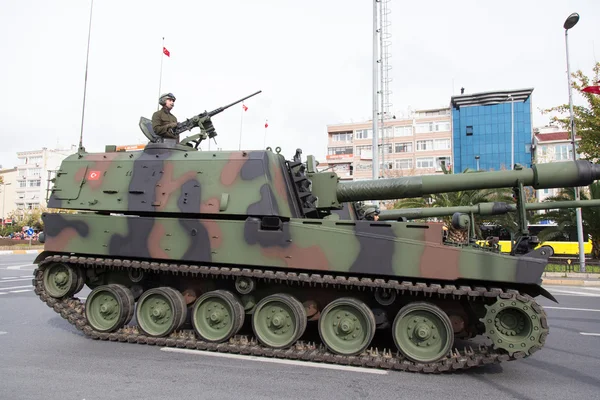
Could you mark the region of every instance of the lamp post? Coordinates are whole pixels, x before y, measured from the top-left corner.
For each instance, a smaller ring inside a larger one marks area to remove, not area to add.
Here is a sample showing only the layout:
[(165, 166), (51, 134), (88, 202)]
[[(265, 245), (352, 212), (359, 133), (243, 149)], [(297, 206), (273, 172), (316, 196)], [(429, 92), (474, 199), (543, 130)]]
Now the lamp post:
[(6, 187), (7, 185), (11, 185), (11, 183), (4, 183), (3, 181), (2, 185), (3, 189), (3, 194), (2, 213), (2, 226), (4, 229), (5, 225), (5, 199)]
[(514, 100), (511, 94), (507, 95), (511, 103), (511, 162), (510, 169), (512, 170), (514, 167), (515, 162), (514, 159)]
[[(568, 39), (568, 30), (572, 28), (576, 25), (580, 18), (578, 13), (572, 13), (565, 21), (563, 26), (565, 30), (565, 43), (566, 49), (567, 71), (568, 80), (569, 98), (570, 120), (571, 139), (573, 156), (573, 160), (577, 160), (576, 146), (576, 142), (575, 138), (576, 134), (574, 118), (572, 95), (572, 89), (569, 58)], [(581, 208), (577, 208), (576, 211), (579, 252), (580, 268), (580, 272), (585, 272), (585, 254), (583, 242), (583, 229)], [(580, 199), (579, 188), (575, 188), (575, 200), (578, 201)]]
[(475, 156), (476, 164), (476, 168), (478, 172), (480, 169), (480, 163), (479, 165), (480, 156), (478, 155)]

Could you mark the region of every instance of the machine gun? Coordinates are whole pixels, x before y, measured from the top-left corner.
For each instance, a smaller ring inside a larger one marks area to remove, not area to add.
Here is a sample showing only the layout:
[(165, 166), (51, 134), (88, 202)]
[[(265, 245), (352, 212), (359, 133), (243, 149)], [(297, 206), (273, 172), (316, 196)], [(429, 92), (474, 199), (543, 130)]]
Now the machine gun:
[(177, 126), (173, 129), (173, 133), (177, 135), (183, 132), (188, 131), (196, 127), (199, 127), (201, 131), (199, 134), (193, 135), (182, 140), (180, 144), (185, 145), (189, 143), (194, 143), (196, 149), (201, 141), (207, 138), (214, 138), (217, 134), (213, 124), (212, 125), (211, 117), (220, 113), (228, 108), (241, 102), (262, 92), (261, 90), (245, 97), (225, 106), (213, 110), (209, 112), (205, 111), (195, 116), (177, 124)]

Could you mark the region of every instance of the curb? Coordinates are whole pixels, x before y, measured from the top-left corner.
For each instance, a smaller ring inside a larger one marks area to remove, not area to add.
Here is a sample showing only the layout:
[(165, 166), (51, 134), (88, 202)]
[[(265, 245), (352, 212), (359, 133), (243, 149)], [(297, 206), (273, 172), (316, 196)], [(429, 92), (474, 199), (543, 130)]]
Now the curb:
[(44, 249), (38, 249), (34, 250), (0, 250), (0, 255), (12, 255), (21, 254), (19, 255), (26, 254), (37, 254), (41, 253)]
[(600, 287), (600, 280), (589, 280), (567, 279), (543, 279), (542, 285), (550, 285), (573, 286), (596, 287)]

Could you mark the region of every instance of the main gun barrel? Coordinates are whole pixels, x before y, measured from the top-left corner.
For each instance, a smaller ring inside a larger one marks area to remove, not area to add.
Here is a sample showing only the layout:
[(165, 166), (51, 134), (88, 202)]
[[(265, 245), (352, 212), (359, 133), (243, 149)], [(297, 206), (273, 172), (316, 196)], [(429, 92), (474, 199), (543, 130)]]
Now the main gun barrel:
[(526, 186), (531, 186), (537, 189), (587, 186), (600, 178), (600, 165), (582, 160), (566, 162), (533, 165), (532, 169), (519, 167), (513, 170), (456, 174), (427, 175), (374, 180), (347, 182), (340, 182), (336, 190), (337, 200), (341, 202), (348, 202), (370, 200), (385, 200), (420, 197), (424, 195), (469, 190), (475, 190), (510, 187), (518, 186), (519, 182)]

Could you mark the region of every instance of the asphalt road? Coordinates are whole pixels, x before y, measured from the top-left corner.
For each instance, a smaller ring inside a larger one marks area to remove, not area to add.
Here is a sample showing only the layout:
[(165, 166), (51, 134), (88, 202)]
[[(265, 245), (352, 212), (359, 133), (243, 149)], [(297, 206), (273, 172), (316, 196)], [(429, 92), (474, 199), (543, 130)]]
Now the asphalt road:
[(561, 304), (541, 300), (548, 312), (551, 332), (544, 348), (533, 356), (526, 359), (451, 374), (429, 375), (390, 371), (340, 370), (297, 364), (290, 365), (233, 358), (161, 351), (159, 347), (97, 341), (86, 338), (36, 297), (31, 286), (33, 255), (1, 255), (0, 260), (0, 399), (278, 399), (411, 399), (415, 398), (452, 400), (477, 399), (597, 399), (600, 392), (600, 288), (548, 287)]

